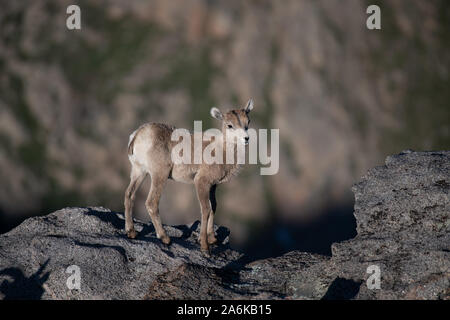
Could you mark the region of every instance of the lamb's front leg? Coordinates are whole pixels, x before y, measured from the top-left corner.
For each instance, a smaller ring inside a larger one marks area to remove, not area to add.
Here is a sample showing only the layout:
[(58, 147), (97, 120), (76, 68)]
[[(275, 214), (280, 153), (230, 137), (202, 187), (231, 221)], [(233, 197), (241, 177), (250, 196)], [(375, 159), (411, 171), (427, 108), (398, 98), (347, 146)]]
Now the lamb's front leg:
[(215, 244), (217, 241), (214, 231), (214, 217), (216, 210), (217, 204), (215, 196), (216, 186), (217, 185), (213, 185), (210, 190), (209, 195), (210, 207), (211, 205), (211, 211), (208, 218), (207, 233), (207, 239), (209, 244)]
[(209, 251), (209, 247), (207, 239), (207, 230), (208, 218), (211, 212), (211, 208), (209, 200), (209, 194), (211, 186), (207, 179), (197, 175), (195, 181), (195, 185), (199, 202), (201, 209), (201, 219), (200, 238), (200, 242), (201, 250), (204, 254), (208, 256), (210, 255)]

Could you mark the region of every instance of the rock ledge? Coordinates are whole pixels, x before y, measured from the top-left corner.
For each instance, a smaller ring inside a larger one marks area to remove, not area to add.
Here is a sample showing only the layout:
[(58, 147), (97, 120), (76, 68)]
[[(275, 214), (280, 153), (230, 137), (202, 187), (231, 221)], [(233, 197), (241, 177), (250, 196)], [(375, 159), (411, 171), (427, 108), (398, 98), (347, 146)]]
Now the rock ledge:
[[(386, 158), (386, 165), (372, 169), (353, 188), (355, 195), (355, 214), (358, 235), (353, 239), (332, 245), (332, 258), (294, 250), (280, 257), (261, 260), (245, 264), (243, 255), (231, 248), (228, 243), (229, 231), (223, 227), (215, 227), (220, 244), (213, 248), (212, 259), (201, 255), (197, 241), (199, 226), (198, 221), (188, 226), (165, 226), (173, 241), (169, 247), (157, 240), (153, 226), (136, 221), (136, 228), (140, 233), (137, 239), (129, 240), (123, 233), (123, 215), (104, 208), (66, 208), (42, 217), (30, 218), (11, 231), (0, 236), (0, 298), (7, 299), (288, 299), (450, 299), (450, 203), (449, 199), (450, 179), (450, 152), (407, 152)], [(72, 275), (65, 270), (72, 265), (79, 266), (81, 273), (80, 289), (69, 289), (67, 282)], [(380, 270), (380, 289), (369, 289), (366, 281), (370, 282), (369, 265)]]

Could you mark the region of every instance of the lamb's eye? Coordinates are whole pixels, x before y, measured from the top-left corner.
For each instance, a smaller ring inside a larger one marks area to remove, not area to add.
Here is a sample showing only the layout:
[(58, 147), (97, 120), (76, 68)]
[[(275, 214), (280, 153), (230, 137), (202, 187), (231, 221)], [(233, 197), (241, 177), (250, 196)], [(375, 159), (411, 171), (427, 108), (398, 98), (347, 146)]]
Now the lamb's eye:
[(229, 124), (228, 127), (229, 128), (231, 128), (229, 129), (233, 128), (233, 126)]

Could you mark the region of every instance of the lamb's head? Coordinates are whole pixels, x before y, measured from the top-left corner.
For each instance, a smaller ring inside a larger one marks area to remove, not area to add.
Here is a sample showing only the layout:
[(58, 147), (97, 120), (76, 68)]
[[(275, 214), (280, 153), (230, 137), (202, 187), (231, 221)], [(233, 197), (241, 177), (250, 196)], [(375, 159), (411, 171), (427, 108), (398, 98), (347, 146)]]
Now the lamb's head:
[(230, 110), (223, 114), (218, 108), (213, 107), (211, 110), (211, 115), (216, 119), (222, 121), (222, 132), (224, 136), (231, 136), (236, 137), (236, 141), (245, 145), (249, 144), (249, 138), (248, 129), (250, 121), (249, 114), (253, 107), (253, 99), (250, 99), (244, 108)]

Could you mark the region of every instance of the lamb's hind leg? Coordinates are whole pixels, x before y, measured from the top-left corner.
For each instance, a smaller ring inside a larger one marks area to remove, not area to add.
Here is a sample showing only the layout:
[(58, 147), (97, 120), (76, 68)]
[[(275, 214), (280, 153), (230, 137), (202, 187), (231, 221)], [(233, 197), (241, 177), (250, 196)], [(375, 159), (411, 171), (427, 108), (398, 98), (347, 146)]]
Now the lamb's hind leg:
[(137, 191), (145, 178), (147, 174), (146, 172), (142, 170), (133, 164), (130, 177), (130, 183), (125, 193), (125, 198), (124, 202), (125, 210), (125, 230), (128, 237), (133, 239), (138, 235), (134, 228), (132, 213), (135, 197)]
[(152, 174), (151, 177), (151, 188), (147, 199), (145, 204), (154, 226), (156, 231), (157, 237), (162, 240), (163, 244), (170, 244), (170, 239), (167, 235), (162, 225), (161, 220), (159, 214), (159, 202), (165, 183), (168, 179), (168, 175)]

